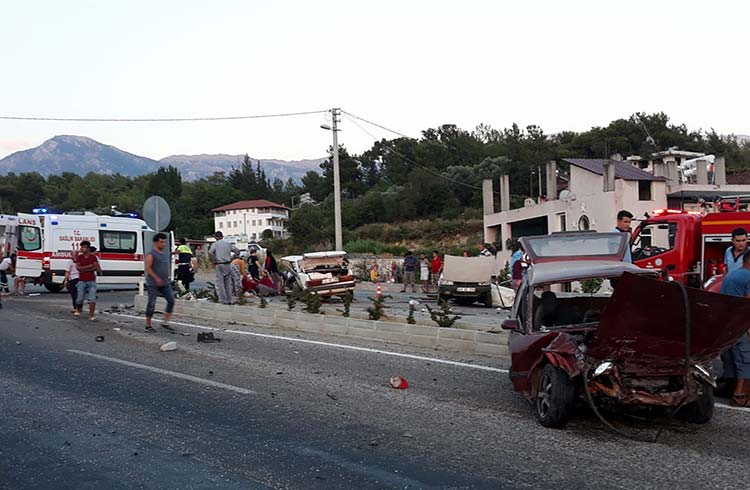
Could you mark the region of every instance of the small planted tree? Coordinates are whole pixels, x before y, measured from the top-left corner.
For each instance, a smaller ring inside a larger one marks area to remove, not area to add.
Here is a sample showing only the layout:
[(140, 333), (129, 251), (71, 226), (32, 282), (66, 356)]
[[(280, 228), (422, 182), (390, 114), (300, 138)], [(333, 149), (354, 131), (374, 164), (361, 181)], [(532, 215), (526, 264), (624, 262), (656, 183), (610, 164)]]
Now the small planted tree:
[(292, 311), (296, 306), (296, 304), (298, 300), (298, 296), (296, 292), (292, 291), (286, 295), (286, 299), (288, 311)]
[(320, 310), (322, 303), (320, 296), (314, 291), (310, 291), (308, 290), (303, 293), (302, 300), (305, 305), (303, 311), (314, 314), (318, 314), (322, 312)]
[(392, 297), (388, 295), (379, 295), (379, 296), (367, 298), (372, 302), (371, 306), (367, 308), (368, 315), (370, 320), (379, 320), (385, 316), (385, 310), (387, 307), (385, 304), (385, 299)]
[(260, 299), (259, 307), (262, 308), (266, 308), (268, 304), (268, 303), (264, 294), (260, 293), (262, 294), (259, 295)]
[(444, 300), (439, 303), (439, 309), (432, 309), (428, 304), (426, 307), (432, 320), (441, 328), (450, 328), (462, 317), (459, 315), (454, 315), (447, 301)]
[(341, 312), (344, 317), (350, 317), (350, 311), (351, 305), (353, 301), (354, 296), (352, 291), (348, 291), (346, 295), (343, 298), (343, 310), (337, 308), (337, 311)]
[(407, 321), (408, 324), (412, 325), (416, 324), (416, 320), (414, 315), (416, 310), (416, 305), (412, 302), (409, 303), (409, 308), (408, 312)]
[(588, 294), (594, 294), (598, 292), (601, 288), (603, 283), (603, 278), (594, 278), (592, 279), (588, 279), (581, 281), (581, 289), (583, 293)]

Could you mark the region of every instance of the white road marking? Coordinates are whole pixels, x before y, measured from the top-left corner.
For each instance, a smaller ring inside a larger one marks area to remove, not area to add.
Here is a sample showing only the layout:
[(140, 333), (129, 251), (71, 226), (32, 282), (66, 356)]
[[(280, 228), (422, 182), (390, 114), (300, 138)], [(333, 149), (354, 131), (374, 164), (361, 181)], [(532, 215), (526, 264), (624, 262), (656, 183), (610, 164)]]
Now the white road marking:
[(715, 407), (720, 408), (732, 410), (745, 412), (750, 413), (750, 407), (745, 407), (735, 406), (723, 403), (715, 403)]
[(129, 361), (123, 360), (89, 352), (72, 349), (66, 351), (73, 353), (90, 357), (127, 366), (173, 377), (218, 388), (224, 389), (246, 395), (254, 395), (258, 393), (248, 389), (204, 379), (194, 376), (155, 367)]
[[(242, 335), (246, 335), (264, 338), (309, 344), (386, 355), (395, 357), (399, 357), (454, 366), (508, 374), (508, 370), (504, 369), (481, 365), (467, 363), (411, 354), (383, 350), (349, 345), (276, 335), (218, 328), (195, 324), (173, 321), (169, 321), (170, 324), (183, 326), (213, 331), (225, 332)], [(142, 319), (142, 317), (131, 315), (116, 313), (108, 313), (112, 315), (136, 319)]]

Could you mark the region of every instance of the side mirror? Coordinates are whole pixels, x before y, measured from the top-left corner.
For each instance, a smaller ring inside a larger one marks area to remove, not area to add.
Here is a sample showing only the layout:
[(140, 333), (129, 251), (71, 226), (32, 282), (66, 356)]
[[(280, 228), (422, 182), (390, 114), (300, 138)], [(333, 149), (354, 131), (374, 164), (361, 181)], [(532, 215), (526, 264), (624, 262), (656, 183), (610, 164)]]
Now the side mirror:
[(518, 320), (514, 319), (505, 319), (501, 324), (501, 328), (504, 330), (519, 331), (520, 329), (520, 324)]

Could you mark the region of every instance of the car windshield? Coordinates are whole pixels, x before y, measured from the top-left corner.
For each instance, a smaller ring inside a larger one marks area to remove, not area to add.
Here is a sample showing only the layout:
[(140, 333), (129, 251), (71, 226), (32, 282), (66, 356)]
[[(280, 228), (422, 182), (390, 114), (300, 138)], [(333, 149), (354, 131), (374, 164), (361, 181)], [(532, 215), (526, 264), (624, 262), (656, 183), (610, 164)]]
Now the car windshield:
[(578, 328), (595, 327), (598, 323), (604, 309), (610, 300), (616, 280), (610, 280), (603, 278), (594, 278), (578, 282), (547, 284), (535, 287), (533, 291), (532, 306), (532, 326), (534, 331), (541, 331), (574, 327)]
[(524, 247), (532, 262), (538, 262), (578, 259), (603, 260), (622, 260), (627, 244), (627, 234), (623, 233), (579, 233), (557, 234), (546, 236), (525, 237), (521, 239)]

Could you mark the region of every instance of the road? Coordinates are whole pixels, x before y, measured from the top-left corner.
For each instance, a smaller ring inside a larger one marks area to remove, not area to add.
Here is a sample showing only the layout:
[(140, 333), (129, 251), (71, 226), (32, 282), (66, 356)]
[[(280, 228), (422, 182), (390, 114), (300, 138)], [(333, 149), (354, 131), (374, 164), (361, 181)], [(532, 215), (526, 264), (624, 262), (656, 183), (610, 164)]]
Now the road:
[[(177, 325), (188, 337), (160, 330), (156, 335), (142, 332), (142, 318), (101, 314), (96, 322), (72, 319), (65, 295), (46, 295), (5, 299), (0, 315), (0, 396), (0, 489), (405, 489), (592, 488), (726, 488), (742, 486), (750, 469), (744, 434), (750, 420), (750, 411), (720, 408), (710, 426), (697, 427), (670, 420), (657, 443), (636, 442), (607, 432), (585, 409), (564, 431), (545, 429), (537, 424), (526, 401), (511, 391), (506, 372), (507, 359), (463, 358), (391, 345), (254, 328), (246, 334), (221, 333), (222, 343), (196, 344), (196, 327)], [(612, 415), (613, 422), (631, 433), (654, 434), (651, 423)], [(124, 303), (132, 292), (101, 292), (101, 305)], [(393, 375), (406, 376), (411, 387), (396, 391), (386, 384)], [(179, 350), (162, 354), (160, 344), (177, 340)], [(392, 354), (358, 348), (374, 347)]]

